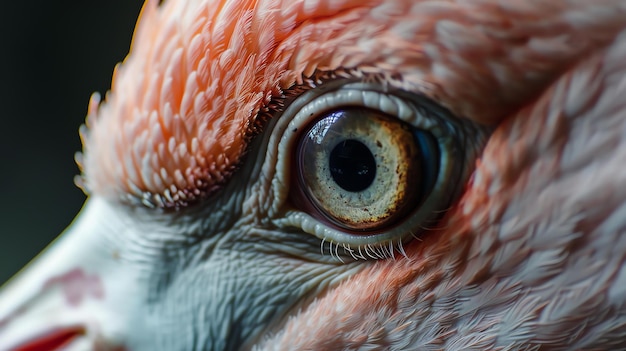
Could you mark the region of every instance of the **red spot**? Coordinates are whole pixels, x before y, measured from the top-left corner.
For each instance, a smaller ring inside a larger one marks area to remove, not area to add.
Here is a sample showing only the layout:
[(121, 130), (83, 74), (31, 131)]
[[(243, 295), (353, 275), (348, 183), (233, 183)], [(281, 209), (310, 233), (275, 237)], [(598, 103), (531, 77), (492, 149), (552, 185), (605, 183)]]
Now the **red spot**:
[(51, 351), (58, 350), (69, 344), (75, 337), (84, 335), (85, 331), (83, 327), (66, 327), (68, 328), (57, 329), (53, 330), (15, 348), (11, 349), (11, 351)]
[(66, 300), (69, 305), (75, 307), (81, 304), (84, 298), (91, 296), (97, 299), (102, 299), (104, 296), (104, 291), (102, 283), (98, 275), (87, 275), (81, 268), (75, 268), (66, 273), (49, 279), (44, 285), (43, 289), (46, 290), (58, 286), (62, 289), (64, 295)]

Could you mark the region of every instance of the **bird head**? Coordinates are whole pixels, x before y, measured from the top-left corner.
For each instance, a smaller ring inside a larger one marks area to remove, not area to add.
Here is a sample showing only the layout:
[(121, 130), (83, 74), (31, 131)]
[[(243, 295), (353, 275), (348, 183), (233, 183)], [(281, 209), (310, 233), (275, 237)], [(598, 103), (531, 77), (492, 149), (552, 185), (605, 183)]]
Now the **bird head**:
[(626, 7), (621, 0), (498, 1), (494, 0), (445, 1), (351, 0), (315, 1), (226, 0), (222, 1), (148, 0), (142, 10), (128, 58), (115, 69), (111, 91), (103, 98), (94, 94), (82, 132), (83, 152), (76, 158), (83, 172), (76, 182), (90, 196), (74, 222), (52, 245), (0, 291), (0, 350), (431, 350), (577, 350), (626, 349), (626, 84)]

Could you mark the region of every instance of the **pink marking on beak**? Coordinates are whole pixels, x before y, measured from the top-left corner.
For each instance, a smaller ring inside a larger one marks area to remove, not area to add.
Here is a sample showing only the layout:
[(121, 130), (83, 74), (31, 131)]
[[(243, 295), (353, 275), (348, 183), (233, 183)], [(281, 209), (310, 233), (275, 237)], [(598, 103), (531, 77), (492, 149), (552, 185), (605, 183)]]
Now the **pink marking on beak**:
[(84, 298), (90, 295), (96, 299), (101, 300), (104, 296), (104, 291), (102, 283), (98, 275), (93, 275), (89, 276), (80, 268), (75, 268), (67, 272), (58, 276), (51, 278), (45, 282), (43, 289), (49, 289), (57, 285), (61, 287), (67, 303), (73, 307), (80, 305)]
[(11, 351), (49, 351), (60, 350), (62, 347), (66, 346), (77, 337), (85, 334), (85, 328), (78, 326), (74, 327), (66, 327), (52, 330), (41, 335), (18, 346), (11, 349)]

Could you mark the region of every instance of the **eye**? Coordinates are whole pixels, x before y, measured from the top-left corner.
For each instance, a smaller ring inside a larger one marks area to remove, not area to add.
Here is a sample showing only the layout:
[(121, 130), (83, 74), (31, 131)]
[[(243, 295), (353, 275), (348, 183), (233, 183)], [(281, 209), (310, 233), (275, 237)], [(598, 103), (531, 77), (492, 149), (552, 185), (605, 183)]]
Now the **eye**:
[(265, 169), (266, 175), (275, 174), (272, 181), (273, 197), (276, 201), (269, 211), (275, 225), (294, 228), (320, 238), (323, 251), (329, 250), (336, 257), (344, 253), (355, 258), (388, 258), (395, 248), (401, 250), (402, 244), (436, 226), (439, 219), (457, 197), (464, 185), (490, 130), (465, 119), (459, 118), (434, 102), (420, 95), (375, 83), (335, 81), (322, 84), (299, 95), (289, 102), (279, 118), (274, 119), (269, 145), (276, 145), (275, 149), (268, 150), (268, 157), (278, 160), (274, 167)]
[(312, 205), (313, 215), (341, 229), (359, 231), (379, 230), (394, 224), (419, 204), (423, 195), (429, 192), (438, 171), (438, 150), (431, 136), (391, 116), (386, 115), (377, 110), (353, 107), (330, 111), (312, 123), (302, 136), (298, 144), (296, 167), (298, 186)]

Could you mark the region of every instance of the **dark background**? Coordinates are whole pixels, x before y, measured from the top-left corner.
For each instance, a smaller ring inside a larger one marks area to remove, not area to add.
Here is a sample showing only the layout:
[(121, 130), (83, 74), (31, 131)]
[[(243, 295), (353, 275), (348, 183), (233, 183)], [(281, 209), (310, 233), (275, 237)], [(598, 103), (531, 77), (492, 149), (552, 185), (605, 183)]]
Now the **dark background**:
[(143, 0), (117, 0), (60, 2), (45, 0), (5, 1), (0, 9), (0, 285), (4, 282), (41, 250), (67, 226), (80, 209), (86, 196), (73, 184), (73, 177), (78, 173), (73, 154), (81, 149), (78, 129), (84, 120), (90, 95), (95, 91), (103, 93), (109, 89), (113, 66), (127, 55), (134, 26)]

